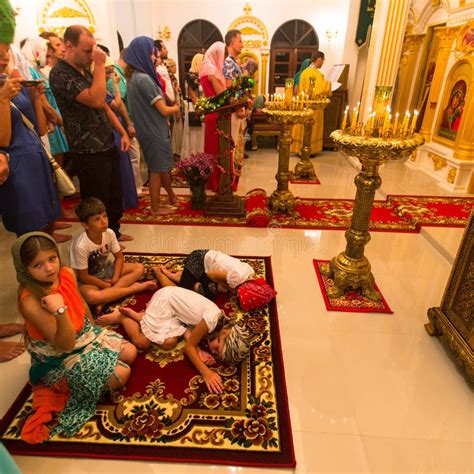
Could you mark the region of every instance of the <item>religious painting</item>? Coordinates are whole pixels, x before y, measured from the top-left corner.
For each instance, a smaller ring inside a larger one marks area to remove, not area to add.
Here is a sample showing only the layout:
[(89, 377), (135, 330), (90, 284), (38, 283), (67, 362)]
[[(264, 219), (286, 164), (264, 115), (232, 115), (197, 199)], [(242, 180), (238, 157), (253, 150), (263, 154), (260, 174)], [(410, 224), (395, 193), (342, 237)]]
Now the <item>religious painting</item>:
[(465, 80), (458, 80), (452, 87), (446, 104), (443, 110), (438, 131), (438, 135), (441, 137), (454, 142), (461, 123), (464, 107), (465, 99), (467, 91), (467, 85)]
[(474, 52), (474, 22), (471, 21), (461, 30), (457, 40), (457, 50), (468, 54)]

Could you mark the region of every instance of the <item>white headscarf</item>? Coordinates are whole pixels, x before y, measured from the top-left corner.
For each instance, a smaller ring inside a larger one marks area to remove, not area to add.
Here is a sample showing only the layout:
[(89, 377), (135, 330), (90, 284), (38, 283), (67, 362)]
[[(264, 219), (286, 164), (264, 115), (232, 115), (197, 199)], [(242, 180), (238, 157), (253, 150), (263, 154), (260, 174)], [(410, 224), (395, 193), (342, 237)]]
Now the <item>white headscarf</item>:
[(21, 50), (21, 51), (31, 67), (38, 69), (45, 68), (47, 61), (48, 41), (40, 37), (33, 37), (31, 38), (27, 38)]
[(225, 57), (225, 44), (219, 41), (214, 43), (209, 47), (205, 53), (204, 58), (199, 73), (199, 77), (201, 78), (205, 76), (212, 75), (216, 77), (222, 84), (225, 89), (226, 83), (225, 78), (222, 71), (224, 63)]
[(31, 74), (29, 70), (28, 62), (22, 53), (20, 49), (16, 45), (12, 44), (10, 46), (10, 56), (11, 68), (17, 70), (20, 74), (23, 79), (31, 80), (32, 78)]

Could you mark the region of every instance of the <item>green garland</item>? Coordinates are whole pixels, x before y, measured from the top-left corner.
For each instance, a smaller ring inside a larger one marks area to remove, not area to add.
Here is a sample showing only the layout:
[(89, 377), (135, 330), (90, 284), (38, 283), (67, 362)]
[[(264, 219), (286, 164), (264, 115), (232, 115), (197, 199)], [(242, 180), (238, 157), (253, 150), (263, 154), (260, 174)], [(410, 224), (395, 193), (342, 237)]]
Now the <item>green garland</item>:
[(195, 109), (198, 113), (205, 114), (213, 112), (217, 109), (230, 105), (243, 99), (248, 95), (253, 88), (255, 83), (254, 79), (247, 76), (242, 76), (241, 78), (235, 79), (230, 87), (220, 94), (214, 97), (202, 97), (198, 99), (195, 105)]

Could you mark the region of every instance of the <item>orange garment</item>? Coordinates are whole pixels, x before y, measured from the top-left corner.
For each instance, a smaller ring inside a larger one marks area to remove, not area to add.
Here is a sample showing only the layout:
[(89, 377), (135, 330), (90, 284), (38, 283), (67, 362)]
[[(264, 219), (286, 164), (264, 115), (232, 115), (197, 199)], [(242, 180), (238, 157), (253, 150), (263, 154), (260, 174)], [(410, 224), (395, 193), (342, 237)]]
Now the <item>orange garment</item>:
[[(80, 295), (77, 283), (75, 277), (70, 269), (62, 267), (59, 273), (59, 287), (50, 291), (51, 294), (58, 293), (64, 297), (65, 304), (68, 308), (67, 314), (72, 323), (76, 333), (80, 331), (84, 324), (86, 307)], [(28, 335), (32, 338), (38, 340), (44, 340), (43, 334), (30, 322), (26, 320), (25, 325)], [(31, 294), (25, 287), (21, 292), (19, 299), (19, 302)]]
[(47, 424), (53, 419), (53, 412), (59, 412), (63, 410), (69, 397), (69, 389), (66, 380), (62, 380), (50, 387), (39, 384), (33, 386), (33, 401), (32, 405), (35, 412), (29, 416), (24, 425), (21, 434), (21, 438), (26, 442), (30, 444), (38, 444), (48, 439), (50, 435), (50, 430)]

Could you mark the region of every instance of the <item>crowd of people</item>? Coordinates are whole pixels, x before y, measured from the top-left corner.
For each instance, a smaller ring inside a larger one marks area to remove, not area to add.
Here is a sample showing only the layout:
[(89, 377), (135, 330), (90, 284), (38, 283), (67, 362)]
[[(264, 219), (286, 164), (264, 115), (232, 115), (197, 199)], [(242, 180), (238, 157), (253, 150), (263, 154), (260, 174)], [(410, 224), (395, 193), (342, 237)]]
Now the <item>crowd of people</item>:
[[(201, 96), (213, 97), (230, 87), (235, 79), (255, 72), (255, 63), (239, 64), (242, 42), (240, 31), (230, 30), (224, 41), (212, 44), (204, 54), (196, 54), (186, 77), (186, 91), (181, 90), (176, 75), (176, 62), (169, 57), (165, 42), (142, 36), (133, 39), (114, 64), (106, 46), (96, 44), (93, 34), (81, 25), (68, 26), (63, 37), (49, 31), (22, 41), (19, 49), (13, 44), (14, 20), (8, 1), (2, 0), (0, 30), (0, 212), (5, 229), (18, 235), (11, 252), (19, 286), (18, 308), (26, 324), (0, 324), (0, 338), (24, 332), (24, 342), (0, 342), (0, 362), (11, 360), (27, 349), (31, 356), (30, 380), (34, 394), (46, 399), (53, 394), (64, 403), (54, 432), (73, 436), (92, 415), (104, 390), (115, 390), (127, 384), (138, 349), (146, 350), (152, 343), (169, 350), (184, 336), (186, 352), (210, 392), (219, 393), (224, 389), (220, 376), (210, 368), (219, 359), (235, 365), (247, 356), (252, 339), (242, 323), (231, 325), (222, 311), (213, 301), (220, 292), (236, 291), (245, 311), (268, 303), (276, 293), (264, 282), (257, 282), (251, 265), (215, 250), (195, 250), (185, 259), (182, 272), (160, 267), (153, 268), (157, 283), (143, 280), (144, 268), (142, 264), (125, 262), (120, 243), (134, 238), (121, 232), (120, 221), (124, 210), (138, 206), (138, 195), (146, 192), (141, 173), (141, 157), (147, 163), (150, 214), (166, 214), (176, 202), (169, 175), (177, 160), (191, 152), (218, 154), (217, 114), (206, 115), (204, 128), (192, 107)], [(51, 156), (78, 180), (79, 203), (73, 211), (63, 208), (50, 161)], [(126, 308), (102, 315), (102, 305), (142, 291), (155, 292), (143, 314)], [(243, 162), (246, 107), (232, 114), (233, 164), (236, 176)], [(55, 232), (72, 226), (59, 220), (72, 217), (72, 211), (84, 229), (71, 240), (69, 266), (61, 263), (58, 245), (73, 237)], [(34, 417), (26, 422), (22, 438), (31, 443), (42, 442), (52, 434)], [(219, 181), (218, 168), (209, 179), (209, 187), (216, 191)], [(106, 327), (112, 324), (123, 325), (127, 339)], [(159, 201), (162, 186), (168, 195), (169, 205)], [(88, 305), (95, 307), (93, 316)]]

